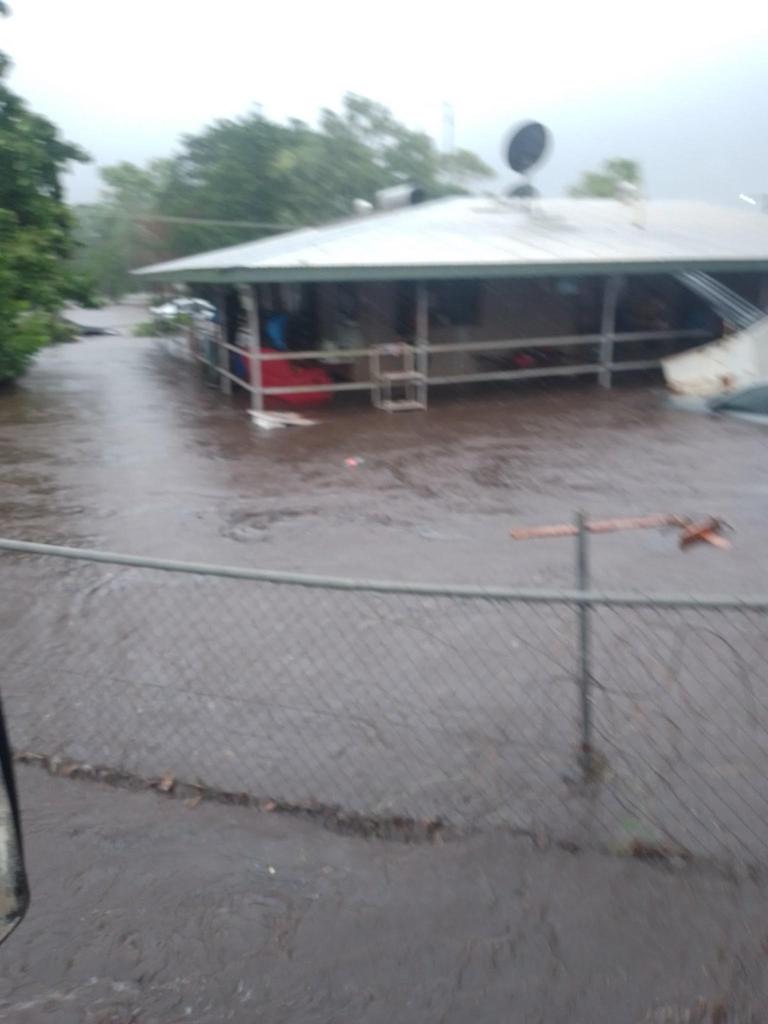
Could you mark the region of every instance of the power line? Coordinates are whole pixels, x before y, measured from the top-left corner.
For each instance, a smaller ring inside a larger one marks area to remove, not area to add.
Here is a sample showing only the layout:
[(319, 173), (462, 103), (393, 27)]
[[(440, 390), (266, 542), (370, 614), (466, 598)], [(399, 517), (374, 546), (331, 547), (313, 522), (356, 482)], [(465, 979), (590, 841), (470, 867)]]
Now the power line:
[(234, 220), (226, 220), (184, 217), (158, 214), (131, 214), (130, 219), (142, 221), (205, 226), (236, 227), (277, 230), (282, 231), (304, 227), (307, 225), (266, 222), (257, 222)]

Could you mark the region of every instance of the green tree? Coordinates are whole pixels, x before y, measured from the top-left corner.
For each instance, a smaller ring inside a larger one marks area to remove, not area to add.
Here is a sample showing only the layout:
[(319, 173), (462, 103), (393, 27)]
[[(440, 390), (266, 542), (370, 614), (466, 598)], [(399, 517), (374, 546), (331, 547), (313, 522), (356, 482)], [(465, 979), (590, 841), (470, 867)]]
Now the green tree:
[(104, 186), (99, 203), (75, 206), (75, 251), (71, 264), (81, 276), (93, 282), (99, 293), (115, 300), (136, 284), (130, 275), (131, 268), (170, 256), (164, 226), (155, 224), (153, 217), (171, 169), (171, 161), (155, 160), (145, 168), (126, 162), (99, 171)]
[(613, 158), (604, 160), (599, 170), (583, 172), (578, 182), (568, 190), (568, 194), (573, 197), (591, 197), (616, 198), (621, 195), (622, 187), (627, 184), (640, 188), (642, 181), (642, 174), (639, 162), (631, 159), (623, 158)]
[(0, 52), (0, 381), (12, 378), (23, 372), (36, 350), (57, 334), (57, 313), (75, 284), (66, 262), (71, 248), (71, 217), (63, 200), (61, 175), (69, 161), (88, 159), (80, 149), (64, 141), (52, 123), (29, 110), (25, 103), (4, 83), (10, 65), (7, 57)]
[(101, 171), (105, 187), (100, 203), (78, 212), (80, 250), (77, 265), (87, 272), (100, 273), (100, 286), (110, 294), (129, 285), (129, 270), (144, 263), (257, 238), (259, 228), (171, 223), (165, 217), (253, 222), (268, 225), (261, 233), (321, 222), (349, 215), (353, 198), (372, 199), (377, 189), (411, 180), (420, 185), (433, 197), (464, 191), (471, 181), (492, 175), (490, 168), (471, 152), (459, 149), (444, 155), (427, 134), (411, 130), (396, 120), (385, 106), (351, 93), (344, 98), (341, 111), (322, 110), (317, 128), (295, 119), (284, 124), (271, 121), (257, 109), (238, 119), (218, 120), (199, 133), (184, 137), (180, 152), (169, 161), (155, 161), (143, 169), (126, 163)]

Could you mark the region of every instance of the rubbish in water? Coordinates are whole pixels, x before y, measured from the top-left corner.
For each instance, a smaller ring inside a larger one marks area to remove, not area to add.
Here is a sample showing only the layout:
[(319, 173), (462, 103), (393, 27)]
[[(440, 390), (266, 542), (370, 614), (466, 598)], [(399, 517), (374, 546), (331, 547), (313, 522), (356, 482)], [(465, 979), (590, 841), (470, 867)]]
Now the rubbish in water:
[(160, 779), (157, 784), (157, 787), (160, 792), (169, 793), (172, 791), (175, 786), (175, 777), (170, 772), (166, 772)]
[(680, 536), (679, 543), (682, 550), (694, 542), (702, 541), (724, 550), (730, 549), (731, 545), (729, 541), (719, 535), (720, 530), (726, 525), (714, 517), (709, 517), (701, 521), (691, 523), (684, 528)]
[(309, 426), (316, 425), (318, 421), (307, 418), (298, 413), (292, 412), (267, 412), (256, 410), (250, 410), (250, 414), (255, 425), (263, 429), (280, 429), (290, 426), (300, 426), (304, 427)]
[(273, 866), (269, 865), (268, 864), (267, 869), (267, 870), (270, 875), (274, 875), (276, 874), (276, 870)]
[(359, 466), (364, 464), (365, 459), (361, 457), (348, 457), (344, 459), (344, 463), (347, 467), (352, 468)]

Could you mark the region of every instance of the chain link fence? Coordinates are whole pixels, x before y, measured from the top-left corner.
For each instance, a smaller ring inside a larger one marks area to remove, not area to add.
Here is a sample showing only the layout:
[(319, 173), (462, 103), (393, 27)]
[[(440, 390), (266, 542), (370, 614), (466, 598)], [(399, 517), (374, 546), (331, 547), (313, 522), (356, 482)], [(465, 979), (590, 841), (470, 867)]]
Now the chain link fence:
[[(39, 752), (148, 777), (165, 775), (217, 789), (305, 807), (330, 806), (372, 817), (439, 820), (460, 830), (504, 826), (564, 842), (756, 863), (768, 861), (768, 697), (765, 680), (768, 645), (768, 602), (626, 597), (588, 592), (534, 592), (366, 583), (190, 566), (59, 549), (0, 541), (0, 684), (16, 750)], [(591, 732), (585, 730), (585, 708), (591, 712)], [(590, 642), (585, 665), (582, 635)]]

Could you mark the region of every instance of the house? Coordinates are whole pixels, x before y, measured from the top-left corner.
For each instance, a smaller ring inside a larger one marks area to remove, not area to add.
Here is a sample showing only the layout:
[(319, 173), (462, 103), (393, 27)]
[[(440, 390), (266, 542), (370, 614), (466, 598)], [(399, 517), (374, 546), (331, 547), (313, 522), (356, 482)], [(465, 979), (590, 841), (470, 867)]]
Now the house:
[[(157, 264), (136, 272), (149, 280), (182, 283), (216, 296), (224, 323), (213, 346), (204, 349), (192, 338), (195, 355), (212, 366), (226, 391), (235, 382), (250, 390), (253, 409), (300, 394), (370, 391), (375, 404), (385, 409), (424, 408), (432, 387), (475, 382), (592, 374), (603, 386), (610, 386), (615, 373), (656, 368), (662, 357), (719, 336), (730, 312), (755, 319), (768, 304), (768, 217), (758, 212), (685, 201), (650, 201), (629, 205), (606, 199), (512, 199), (495, 196), (462, 196), (405, 206)], [(323, 369), (325, 385), (288, 376), (309, 361)]]

